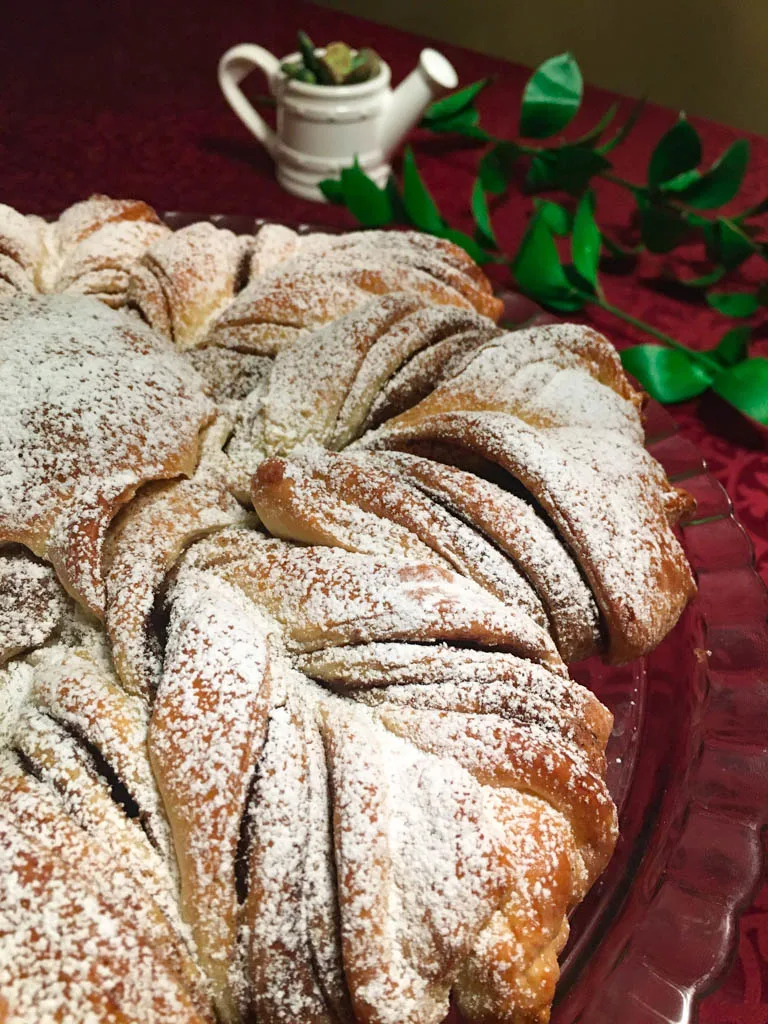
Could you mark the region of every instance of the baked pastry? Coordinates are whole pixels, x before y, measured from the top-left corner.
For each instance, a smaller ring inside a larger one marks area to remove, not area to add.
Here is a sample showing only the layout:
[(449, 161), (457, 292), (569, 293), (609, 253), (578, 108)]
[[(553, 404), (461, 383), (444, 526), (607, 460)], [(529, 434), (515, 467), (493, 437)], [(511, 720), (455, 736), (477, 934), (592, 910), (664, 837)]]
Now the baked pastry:
[(132, 266), (147, 247), (170, 232), (151, 207), (141, 201), (115, 200), (105, 196), (96, 195), (67, 209), (56, 222), (47, 223), (37, 216), (24, 216), (11, 208), (0, 204), (0, 295), (16, 292), (65, 292), (89, 294), (116, 308), (124, 304)]
[(195, 372), (156, 335), (140, 324), (120, 316), (99, 302), (65, 296), (21, 296), (0, 305), (0, 384), (4, 428), (0, 438), (0, 460), (3, 470), (0, 498), (0, 544), (20, 543), (51, 563), (66, 589), (96, 615), (104, 614), (102, 551), (106, 529), (119, 507), (130, 499), (144, 483), (192, 472), (197, 461), (200, 429), (215, 415), (213, 405), (201, 392)]
[(205, 333), (209, 322), (232, 301), (243, 275), (243, 262), (248, 258), (249, 237), (239, 237), (225, 229), (219, 229), (209, 223), (195, 223), (169, 235), (147, 248), (134, 268), (128, 292), (128, 300), (149, 324), (169, 337), (181, 350), (196, 347)]
[[(245, 239), (203, 224), (169, 235), (143, 204), (99, 198), (50, 225), (0, 211), (0, 250), (27, 283), (0, 294), (0, 560), (0, 849), (0, 1023), (56, 1021), (303, 1024), (441, 1024), (452, 998), (468, 1024), (544, 1024), (549, 1015), (569, 913), (602, 871), (616, 840), (616, 813), (604, 780), (611, 714), (568, 674), (567, 663), (593, 653), (619, 661), (647, 651), (673, 626), (694, 586), (672, 526), (688, 504), (642, 447), (641, 405), (608, 341), (586, 328), (563, 325), (509, 333), (496, 326), (497, 305), (481, 272), (450, 244), (411, 234), (300, 235), (276, 225)], [(118, 291), (37, 296), (59, 284), (89, 289), (91, 256), (112, 238), (124, 309), (108, 309)], [(126, 252), (134, 224), (148, 225), (157, 237)]]
[(466, 255), (454, 244), (435, 239), (425, 246), (422, 237), (413, 233), (359, 232), (344, 236), (297, 236), (295, 253), (254, 278), (212, 325), (206, 343), (271, 356), (297, 339), (303, 331), (332, 321), (364, 304), (371, 296), (400, 290), (420, 296), (430, 303), (475, 310), (497, 320), (503, 307), (491, 292), (490, 283)]

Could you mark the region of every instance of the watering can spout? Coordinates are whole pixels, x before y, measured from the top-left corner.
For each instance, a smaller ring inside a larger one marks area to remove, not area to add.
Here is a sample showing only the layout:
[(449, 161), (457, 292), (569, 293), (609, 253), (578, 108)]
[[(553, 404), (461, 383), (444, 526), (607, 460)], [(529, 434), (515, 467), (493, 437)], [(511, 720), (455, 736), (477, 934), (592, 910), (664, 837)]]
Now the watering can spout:
[(426, 108), (438, 97), (456, 88), (458, 84), (458, 76), (450, 61), (436, 50), (427, 48), (421, 52), (417, 66), (401, 83), (394, 92), (382, 126), (381, 146), (385, 159), (393, 152), (405, 136), (420, 119)]

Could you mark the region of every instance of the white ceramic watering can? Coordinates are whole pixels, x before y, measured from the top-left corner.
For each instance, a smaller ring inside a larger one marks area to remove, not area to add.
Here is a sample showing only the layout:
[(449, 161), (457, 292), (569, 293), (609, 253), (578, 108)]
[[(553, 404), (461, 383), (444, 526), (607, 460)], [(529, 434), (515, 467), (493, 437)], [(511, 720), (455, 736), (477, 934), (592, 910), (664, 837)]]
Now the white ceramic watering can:
[[(432, 49), (422, 50), (417, 66), (393, 92), (390, 86), (390, 68), (384, 61), (376, 78), (354, 85), (329, 86), (304, 83), (288, 77), (281, 69), (281, 61), (259, 45), (240, 44), (227, 51), (220, 59), (218, 73), (220, 86), (233, 110), (276, 161), (278, 182), (288, 191), (304, 198), (324, 201), (317, 183), (325, 178), (337, 178), (344, 167), (349, 167), (356, 155), (363, 170), (383, 187), (390, 173), (389, 158), (405, 135), (419, 120), (426, 107), (437, 97), (457, 87), (458, 77), (452, 65), (443, 55)], [(243, 94), (239, 83), (256, 67), (264, 71), (277, 105), (277, 131), (269, 127)], [(282, 61), (296, 61), (301, 56), (295, 52)]]

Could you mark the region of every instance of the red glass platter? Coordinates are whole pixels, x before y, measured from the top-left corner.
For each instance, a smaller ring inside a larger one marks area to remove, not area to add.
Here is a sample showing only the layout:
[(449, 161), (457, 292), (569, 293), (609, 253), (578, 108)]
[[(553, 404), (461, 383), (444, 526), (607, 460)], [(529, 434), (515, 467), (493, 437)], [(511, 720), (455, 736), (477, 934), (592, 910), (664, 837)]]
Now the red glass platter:
[[(735, 949), (737, 916), (749, 903), (762, 871), (761, 830), (768, 820), (768, 592), (755, 571), (750, 541), (735, 517), (727, 494), (709, 472), (694, 446), (679, 434), (670, 415), (652, 402), (646, 416), (647, 446), (673, 480), (696, 498), (696, 511), (681, 525), (682, 538), (698, 584), (698, 593), (673, 632), (651, 656), (627, 666), (607, 666), (594, 659), (570, 668), (577, 680), (590, 687), (615, 715), (607, 753), (609, 786), (619, 811), (621, 836), (609, 867), (571, 918), (571, 937), (562, 958), (562, 973), (551, 1024), (685, 1024), (696, 1019), (696, 1000), (715, 985)], [(252, 218), (169, 213), (164, 218), (173, 229), (203, 219), (239, 233), (255, 231), (263, 222)], [(459, 1016), (451, 1013), (450, 1024), (459, 1024)]]

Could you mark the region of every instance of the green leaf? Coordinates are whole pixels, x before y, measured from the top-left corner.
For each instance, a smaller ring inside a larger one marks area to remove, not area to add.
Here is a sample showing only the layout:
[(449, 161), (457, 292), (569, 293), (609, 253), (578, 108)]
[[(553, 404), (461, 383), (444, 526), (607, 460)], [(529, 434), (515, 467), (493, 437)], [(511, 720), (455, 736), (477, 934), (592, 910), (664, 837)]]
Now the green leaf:
[(533, 206), (553, 234), (563, 237), (569, 234), (573, 225), (573, 217), (570, 211), (561, 205), (551, 201), (535, 198)]
[(740, 362), (718, 374), (712, 385), (713, 390), (730, 404), (746, 415), (763, 424), (768, 426), (768, 360), (759, 356)]
[(541, 216), (537, 214), (532, 218), (513, 263), (512, 268), (517, 285), (524, 293), (538, 301), (564, 312), (575, 311), (583, 306), (584, 297), (574, 291), (564, 272), (553, 236)]
[(491, 82), (491, 78), (484, 78), (458, 90), (431, 104), (424, 113), (422, 123), (428, 127), (433, 127), (433, 122), (451, 118), (470, 107), (476, 98)]
[(593, 296), (596, 291), (595, 285), (589, 280), (572, 264), (565, 264), (563, 267), (564, 273), (569, 284), (578, 292), (586, 296)]
[(523, 95), (519, 131), (522, 136), (533, 138), (543, 138), (551, 136), (562, 129), (572, 120), (580, 106), (583, 89), (583, 80), (578, 64), (568, 52), (546, 60), (537, 68), (527, 82)]
[(671, 251), (684, 240), (689, 230), (688, 226), (678, 212), (667, 206), (655, 205), (640, 206), (640, 224), (642, 241), (648, 250), (655, 253), (665, 253)]
[(704, 392), (711, 385), (712, 377), (708, 371), (682, 351), (653, 344), (643, 344), (624, 349), (620, 354), (624, 368), (635, 377), (654, 399), (665, 404), (688, 400)]
[(346, 206), (364, 227), (381, 227), (392, 222), (394, 213), (390, 199), (386, 191), (380, 187), (361, 169), (356, 156), (352, 167), (343, 169), (341, 173), (341, 185)]
[(591, 190), (584, 193), (578, 204), (575, 214), (571, 244), (572, 259), (575, 269), (592, 286), (592, 290), (596, 289), (601, 243), (601, 234), (595, 219), (595, 199), (594, 194)]
[(511, 174), (512, 168), (520, 153), (519, 147), (513, 143), (502, 141), (495, 145), (483, 155), (478, 166), (479, 176), (485, 190), (495, 195), (502, 195), (507, 189)]
[(755, 242), (745, 234), (740, 227), (727, 218), (718, 218), (717, 220), (708, 222), (704, 228), (704, 232), (708, 257), (714, 262), (720, 263), (728, 270), (734, 269), (752, 255), (758, 248)]
[(625, 122), (613, 138), (597, 147), (597, 151), (604, 155), (610, 152), (623, 142), (628, 136), (635, 126), (644, 108), (646, 101), (644, 97), (636, 103)]
[(711, 353), (724, 366), (731, 366), (743, 360), (746, 354), (748, 345), (751, 335), (750, 327), (736, 327), (726, 332)]
[(743, 138), (733, 143), (725, 152), (700, 179), (677, 193), (685, 202), (698, 209), (714, 209), (728, 202), (735, 197), (741, 186), (748, 163), (750, 150), (749, 142)]
[(336, 179), (323, 179), (317, 185), (327, 200), (333, 204), (344, 205), (344, 195), (341, 181)]
[(597, 142), (604, 131), (617, 114), (620, 106), (620, 102), (614, 102), (608, 109), (593, 128), (591, 130), (574, 141), (575, 145), (592, 146)]
[(759, 303), (756, 295), (746, 292), (719, 292), (715, 291), (707, 293), (706, 300), (710, 307), (727, 316), (738, 318), (745, 318), (754, 314), (759, 309)]
[(554, 311), (567, 314), (581, 310), (585, 303), (585, 298), (574, 291), (560, 293), (553, 293), (540, 299), (541, 303)]
[(423, 125), (433, 132), (442, 134), (449, 133), (461, 134), (466, 137), (476, 139), (480, 141), (487, 141), (490, 137), (488, 133), (479, 126), (479, 112), (474, 108), (470, 107), (450, 117)]
[(702, 155), (700, 138), (697, 131), (681, 113), (679, 120), (662, 136), (652, 153), (648, 169), (648, 183), (651, 188), (658, 188), (663, 184), (694, 168), (700, 163)]
[(498, 249), (498, 245), (493, 228), (489, 209), (481, 179), (477, 177), (474, 185), (471, 198), (471, 210), (481, 243), (489, 244), (492, 248)]
[(409, 219), (394, 173), (390, 175), (385, 186), (385, 190), (389, 198), (393, 212), (393, 219), (395, 223), (402, 224), (409, 224)]
[(711, 219), (700, 215), (688, 210), (683, 210), (680, 215), (691, 228), (698, 228), (706, 231), (712, 223)]
[(536, 155), (532, 159), (526, 180), (526, 185), (530, 190), (561, 189), (575, 195), (583, 192), (592, 177), (596, 174), (610, 166), (609, 162), (599, 153), (594, 150), (580, 146), (564, 146), (557, 149), (547, 150)]
[(444, 223), (437, 206), (428, 189), (422, 179), (411, 147), (407, 146), (404, 152), (403, 163), (403, 202), (409, 218), (412, 224), (421, 230), (430, 233), (440, 235), (444, 227)]

